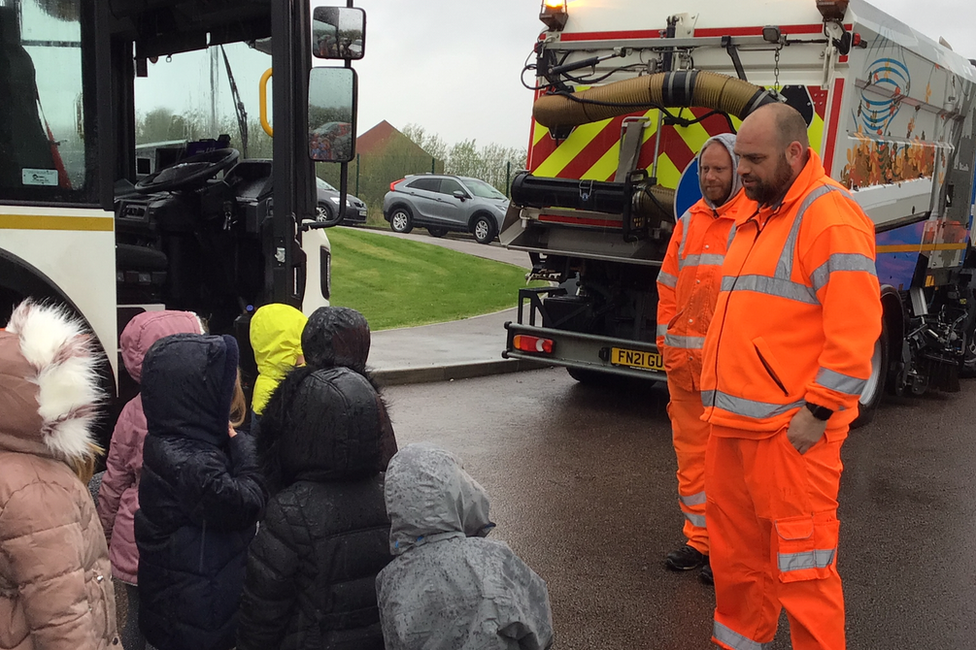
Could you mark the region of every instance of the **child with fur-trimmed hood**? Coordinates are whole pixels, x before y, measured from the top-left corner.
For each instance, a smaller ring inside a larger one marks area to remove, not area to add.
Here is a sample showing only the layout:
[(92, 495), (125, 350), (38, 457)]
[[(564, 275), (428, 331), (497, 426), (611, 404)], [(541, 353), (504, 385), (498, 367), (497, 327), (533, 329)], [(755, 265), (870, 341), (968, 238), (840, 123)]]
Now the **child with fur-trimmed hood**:
[(0, 647), (21, 649), (66, 648), (89, 650), (121, 648), (116, 632), (115, 599), (105, 538), (87, 484), (100, 450), (94, 442), (92, 427), (101, 395), (91, 337), (82, 323), (57, 306), (24, 301), (14, 309), (6, 329), (0, 332), (0, 551)]

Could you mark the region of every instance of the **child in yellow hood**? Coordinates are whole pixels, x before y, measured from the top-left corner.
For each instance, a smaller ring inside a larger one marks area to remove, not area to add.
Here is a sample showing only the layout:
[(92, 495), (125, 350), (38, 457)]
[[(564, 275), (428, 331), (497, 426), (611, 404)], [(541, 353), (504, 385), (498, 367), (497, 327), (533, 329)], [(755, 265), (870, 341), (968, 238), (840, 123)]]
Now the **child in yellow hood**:
[(249, 336), (259, 374), (254, 383), (252, 402), (252, 410), (256, 416), (260, 416), (276, 387), (289, 371), (295, 367), (305, 363), (301, 346), (301, 336), (308, 318), (299, 310), (289, 305), (276, 303), (272, 303), (263, 306), (256, 310), (250, 322)]

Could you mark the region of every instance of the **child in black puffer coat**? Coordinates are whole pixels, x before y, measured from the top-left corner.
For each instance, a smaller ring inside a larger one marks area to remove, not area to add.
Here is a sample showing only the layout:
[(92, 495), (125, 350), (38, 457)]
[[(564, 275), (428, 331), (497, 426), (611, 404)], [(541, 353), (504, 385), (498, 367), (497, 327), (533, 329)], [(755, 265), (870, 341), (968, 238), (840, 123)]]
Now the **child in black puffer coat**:
[[(294, 370), (280, 383), (264, 411), (257, 443), (260, 461), (272, 496), (259, 532), (250, 548), (238, 636), (238, 650), (304, 649), (367, 650), (384, 648), (375, 593), (375, 577), (391, 559), (388, 545), (389, 525), (383, 495), (383, 471), (396, 445), (383, 402), (365, 375), (365, 353), (357, 367), (312, 362)], [(329, 347), (338, 342), (341, 351), (353, 340), (353, 348), (368, 351), (368, 327), (364, 333), (345, 331), (338, 341), (328, 337)], [(315, 351), (323, 347), (312, 344), (313, 359), (320, 360)]]
[[(135, 514), (135, 535), (139, 553), (138, 584), (140, 603), (140, 626), (148, 642), (161, 650), (228, 650), (234, 646), (237, 618), (247, 548), (267, 499), (249, 437), (235, 432), (230, 423), (231, 418), (243, 419), (243, 401), (238, 370), (238, 346), (232, 337), (178, 334), (159, 339), (146, 354), (142, 376), (142, 400), (148, 429), (139, 492), (140, 509)], [(230, 415), (234, 402), (239, 413)]]

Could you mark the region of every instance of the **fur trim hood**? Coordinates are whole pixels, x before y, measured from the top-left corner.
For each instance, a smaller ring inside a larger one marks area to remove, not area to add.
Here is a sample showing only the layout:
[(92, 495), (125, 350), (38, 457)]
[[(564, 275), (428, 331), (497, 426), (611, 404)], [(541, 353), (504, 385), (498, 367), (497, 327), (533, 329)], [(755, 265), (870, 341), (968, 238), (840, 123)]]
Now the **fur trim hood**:
[(15, 307), (5, 331), (0, 331), (0, 413), (5, 414), (0, 424), (0, 449), (52, 457), (65, 461), (76, 460), (92, 456), (94, 439), (92, 430), (103, 395), (99, 385), (98, 369), (99, 359), (94, 353), (92, 336), (81, 321), (73, 317), (62, 307), (27, 300)]

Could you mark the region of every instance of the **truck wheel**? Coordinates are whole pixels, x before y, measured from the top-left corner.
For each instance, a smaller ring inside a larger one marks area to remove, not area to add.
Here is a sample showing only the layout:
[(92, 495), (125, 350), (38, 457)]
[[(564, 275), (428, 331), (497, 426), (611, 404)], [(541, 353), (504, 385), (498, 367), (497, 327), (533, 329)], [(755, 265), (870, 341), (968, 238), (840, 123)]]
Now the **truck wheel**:
[(575, 380), (584, 385), (596, 385), (604, 383), (607, 379), (607, 375), (598, 371), (570, 367), (565, 368), (569, 375)]
[(403, 206), (397, 206), (391, 213), (390, 218), (391, 230), (398, 233), (406, 234), (412, 231), (413, 227), (412, 220), (412, 216), (409, 209)]
[(889, 372), (889, 354), (887, 325), (883, 318), (882, 323), (882, 331), (875, 345), (875, 349), (872, 358), (872, 371), (857, 405), (858, 409), (858, 415), (850, 426), (851, 430), (868, 424), (873, 420), (884, 393), (884, 385)]
[(489, 244), (495, 239), (497, 226), (493, 218), (487, 215), (481, 214), (476, 217), (472, 227), (472, 232), (476, 241), (482, 244)]

